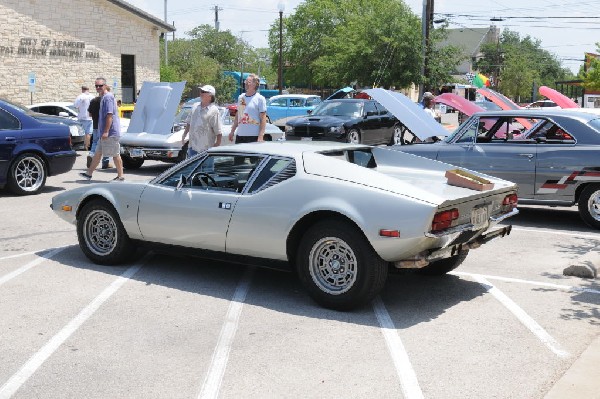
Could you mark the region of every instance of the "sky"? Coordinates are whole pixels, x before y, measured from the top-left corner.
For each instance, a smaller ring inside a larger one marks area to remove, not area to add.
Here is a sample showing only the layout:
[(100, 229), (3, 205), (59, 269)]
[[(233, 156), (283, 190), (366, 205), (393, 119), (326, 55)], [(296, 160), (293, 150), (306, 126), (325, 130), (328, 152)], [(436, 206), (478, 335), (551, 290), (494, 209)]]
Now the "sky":
[[(577, 73), (582, 64), (585, 52), (598, 53), (596, 43), (600, 41), (600, 0), (444, 0), (434, 0), (434, 19), (447, 19), (450, 29), (487, 28), (493, 23), (502, 30), (506, 28), (519, 33), (522, 38), (527, 35), (540, 40), (542, 48), (556, 55), (563, 66)], [(303, 0), (228, 0), (191, 2), (187, 0), (124, 0), (164, 21), (165, 19), (165, 3), (167, 10), (166, 20), (176, 26), (175, 38), (187, 37), (185, 33), (195, 27), (204, 24), (215, 25), (215, 6), (218, 6), (219, 26), (220, 30), (229, 30), (233, 34), (242, 38), (253, 47), (268, 47), (268, 27), (279, 18), (279, 2), (284, 4), (283, 16), (289, 16)], [(423, 0), (403, 0), (418, 17), (422, 18)], [(491, 22), (491, 18), (503, 20)]]

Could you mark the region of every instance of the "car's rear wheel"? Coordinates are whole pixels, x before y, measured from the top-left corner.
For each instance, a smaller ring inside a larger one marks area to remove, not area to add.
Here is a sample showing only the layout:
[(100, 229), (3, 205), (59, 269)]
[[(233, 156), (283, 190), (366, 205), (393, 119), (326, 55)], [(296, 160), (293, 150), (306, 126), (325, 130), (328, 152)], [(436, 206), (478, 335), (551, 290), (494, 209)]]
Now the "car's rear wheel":
[(433, 276), (437, 276), (446, 274), (460, 266), (466, 258), (470, 250), (465, 250), (454, 256), (448, 258), (433, 262), (426, 266), (416, 270), (420, 274)]
[(358, 129), (352, 129), (348, 132), (347, 137), (347, 142), (353, 144), (360, 144), (361, 142), (361, 135)]
[(10, 167), (7, 184), (9, 189), (14, 193), (18, 195), (29, 195), (38, 193), (44, 187), (47, 176), (45, 163), (39, 155), (31, 153), (24, 153), (17, 157)]
[(134, 158), (126, 155), (122, 155), (121, 157), (122, 159), (124, 168), (129, 169), (138, 169), (142, 166), (144, 162), (144, 158), (142, 157), (138, 157)]
[(578, 207), (580, 215), (586, 224), (593, 228), (600, 229), (600, 185), (596, 184), (592, 184), (584, 188), (578, 202)]
[(300, 280), (310, 295), (316, 302), (325, 307), (340, 310), (348, 310), (369, 302), (380, 292), (384, 285), (387, 277), (388, 267), (387, 263), (380, 258), (360, 231), (348, 222), (336, 220), (324, 220), (312, 226), (304, 235), (299, 247), (296, 262), (297, 272)]
[(117, 212), (109, 202), (103, 199), (95, 199), (86, 204), (79, 213), (77, 220), (77, 232), (79, 244), (85, 255), (96, 264), (111, 265), (122, 263), (132, 259), (136, 253), (136, 248), (127, 234)]

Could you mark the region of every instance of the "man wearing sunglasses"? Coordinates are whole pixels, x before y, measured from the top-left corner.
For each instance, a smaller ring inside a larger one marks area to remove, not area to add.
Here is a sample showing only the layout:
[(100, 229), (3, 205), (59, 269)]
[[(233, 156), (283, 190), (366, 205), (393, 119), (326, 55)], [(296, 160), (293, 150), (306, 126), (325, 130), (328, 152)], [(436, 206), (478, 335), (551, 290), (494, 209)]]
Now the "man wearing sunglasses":
[(98, 122), (98, 131), (100, 138), (91, 163), (86, 172), (81, 173), (79, 175), (88, 180), (92, 178), (92, 174), (98, 165), (102, 156), (111, 156), (117, 170), (117, 177), (112, 180), (120, 181), (124, 181), (123, 170), (123, 164), (120, 155), (120, 147), (119, 143), (120, 135), (120, 122), (118, 114), (118, 110), (115, 98), (106, 84), (106, 79), (101, 77), (96, 79), (95, 84), (96, 91), (102, 96)]

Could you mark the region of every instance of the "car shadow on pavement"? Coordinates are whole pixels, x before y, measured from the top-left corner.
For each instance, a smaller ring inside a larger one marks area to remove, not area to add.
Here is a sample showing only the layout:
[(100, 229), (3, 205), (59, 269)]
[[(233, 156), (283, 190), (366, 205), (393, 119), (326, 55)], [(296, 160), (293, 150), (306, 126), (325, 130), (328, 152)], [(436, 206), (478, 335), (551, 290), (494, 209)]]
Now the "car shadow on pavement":
[[(149, 253), (134, 263), (115, 266), (96, 265), (87, 259), (76, 244), (67, 248), (52, 259), (57, 262), (70, 267), (119, 276), (132, 266), (141, 262), (144, 266), (131, 278), (148, 286), (156, 285), (199, 295), (198, 299), (207, 296), (230, 301), (238, 285), (250, 266), (197, 258)], [(448, 275), (436, 277), (422, 276), (411, 273), (389, 274), (388, 280), (381, 297), (396, 327), (400, 329), (427, 322), (436, 318), (458, 304), (483, 295), (487, 291), (479, 284), (456, 276)], [(380, 327), (370, 304), (351, 311), (343, 312), (323, 308), (312, 300), (302, 286), (294, 273), (263, 268), (255, 268), (249, 291), (244, 303), (284, 313), (370, 326)]]
[(526, 227), (532, 227), (550, 229), (559, 229), (569, 231), (586, 232), (597, 233), (598, 231), (585, 224), (579, 215), (577, 207), (539, 207), (519, 205), (519, 213), (517, 216), (510, 218), (509, 223), (515, 226)]

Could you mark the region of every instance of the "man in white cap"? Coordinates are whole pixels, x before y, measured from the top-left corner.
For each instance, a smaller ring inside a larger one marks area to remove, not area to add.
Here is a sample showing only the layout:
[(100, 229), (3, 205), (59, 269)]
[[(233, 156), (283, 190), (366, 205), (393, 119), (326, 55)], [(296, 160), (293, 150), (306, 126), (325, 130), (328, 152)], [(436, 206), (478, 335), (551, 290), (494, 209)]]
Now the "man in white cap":
[(201, 100), (198, 106), (194, 108), (190, 116), (182, 137), (182, 146), (185, 145), (186, 137), (189, 132), (189, 140), (187, 156), (190, 157), (211, 147), (220, 145), (222, 137), (222, 125), (218, 107), (214, 104), (216, 91), (214, 87), (210, 85), (205, 85), (200, 88), (200, 96)]

